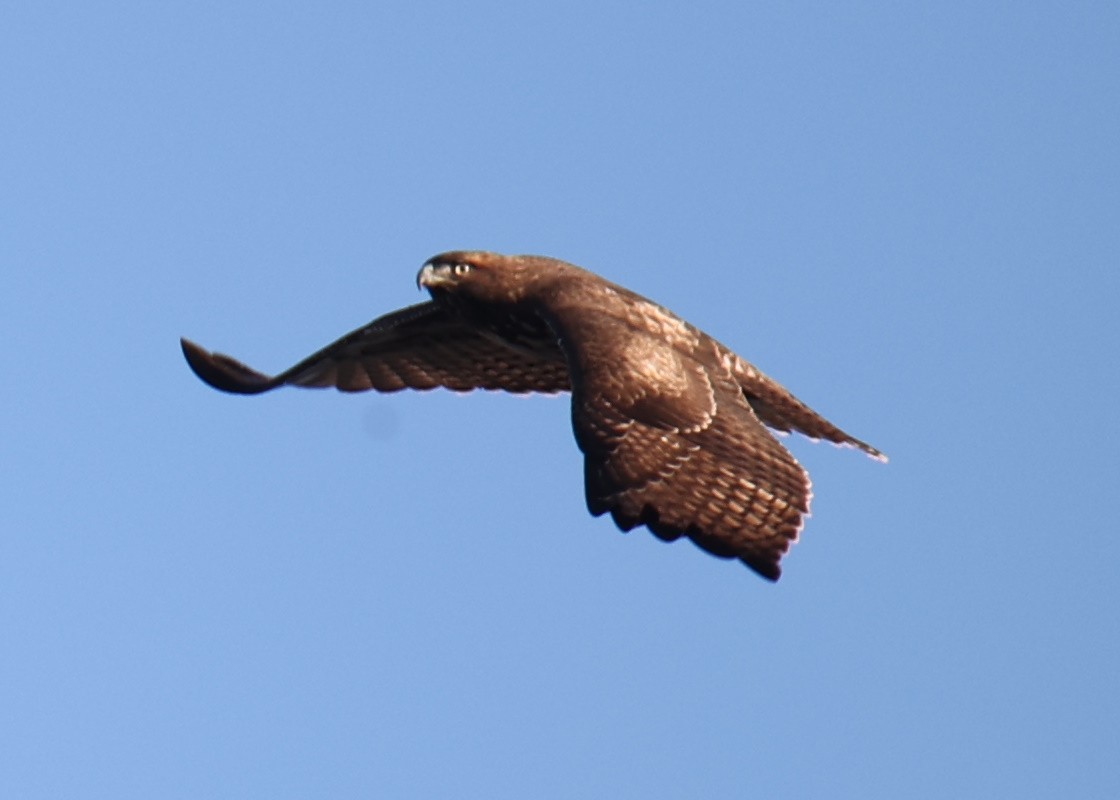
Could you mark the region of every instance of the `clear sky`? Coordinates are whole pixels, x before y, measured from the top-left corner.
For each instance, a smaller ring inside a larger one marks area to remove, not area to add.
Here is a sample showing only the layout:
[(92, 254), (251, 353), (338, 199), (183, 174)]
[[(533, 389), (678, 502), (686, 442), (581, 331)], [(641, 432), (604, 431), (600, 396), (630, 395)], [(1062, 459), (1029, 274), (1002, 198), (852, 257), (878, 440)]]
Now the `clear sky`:
[[(0, 796), (14, 798), (565, 797), (1120, 797), (1120, 534), (1116, 520), (1120, 321), (1120, 8), (1114, 3), (508, 3), (6, 3), (0, 15), (0, 464)], [(731, 346), (839, 424), (892, 456), (887, 465), (826, 445), (786, 440), (814, 477), (814, 515), (774, 586), (739, 565), (587, 515), (566, 399), (437, 392), (377, 396), (289, 390), (251, 399), (218, 394), (194, 379), (177, 349), (181, 334), (273, 372), (385, 311), (420, 300), (413, 277), (427, 256), (455, 247), (543, 253), (573, 261), (661, 302)]]

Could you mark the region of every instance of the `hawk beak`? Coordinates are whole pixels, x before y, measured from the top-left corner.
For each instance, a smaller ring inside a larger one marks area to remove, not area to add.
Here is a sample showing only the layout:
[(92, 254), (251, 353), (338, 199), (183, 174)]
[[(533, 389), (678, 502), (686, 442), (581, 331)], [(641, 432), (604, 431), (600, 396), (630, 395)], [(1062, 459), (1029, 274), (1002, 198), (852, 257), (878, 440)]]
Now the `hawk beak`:
[(434, 265), (431, 263), (425, 263), (417, 275), (417, 284), (418, 288), (433, 288), (446, 286), (452, 283), (451, 267), (448, 265)]

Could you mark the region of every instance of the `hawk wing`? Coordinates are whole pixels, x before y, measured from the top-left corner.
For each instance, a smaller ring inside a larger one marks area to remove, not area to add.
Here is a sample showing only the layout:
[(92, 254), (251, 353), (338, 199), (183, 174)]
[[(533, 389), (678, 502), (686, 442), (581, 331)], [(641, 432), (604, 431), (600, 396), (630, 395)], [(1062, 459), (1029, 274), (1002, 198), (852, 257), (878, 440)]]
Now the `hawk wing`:
[[(680, 340), (674, 344), (631, 328), (598, 331), (593, 340), (580, 337), (569, 345), (576, 351), (573, 369), (573, 419), (577, 440), (585, 455), (585, 479), (588, 508), (594, 516), (609, 512), (622, 531), (643, 524), (666, 542), (685, 536), (714, 556), (738, 558), (761, 575), (775, 581), (780, 575), (779, 560), (797, 538), (811, 498), (809, 475), (763, 425), (747, 401), (715, 342), (701, 334), (687, 345), (693, 352), (683, 352)], [(590, 357), (579, 357), (582, 346), (591, 349)]]
[(184, 355), (197, 376), (216, 389), (237, 394), (257, 394), (284, 385), (321, 388), (331, 386), (348, 393), (373, 389), (387, 393), (407, 388), (426, 390), (441, 386), (462, 392), (478, 388), (519, 393), (532, 392), (554, 393), (569, 390), (568, 366), (554, 338), (519, 341), (515, 348), (490, 331), (451, 314), (439, 304), (429, 301), (389, 313), (350, 333), (276, 376), (267, 376), (230, 357), (207, 351), (187, 339), (180, 340)]

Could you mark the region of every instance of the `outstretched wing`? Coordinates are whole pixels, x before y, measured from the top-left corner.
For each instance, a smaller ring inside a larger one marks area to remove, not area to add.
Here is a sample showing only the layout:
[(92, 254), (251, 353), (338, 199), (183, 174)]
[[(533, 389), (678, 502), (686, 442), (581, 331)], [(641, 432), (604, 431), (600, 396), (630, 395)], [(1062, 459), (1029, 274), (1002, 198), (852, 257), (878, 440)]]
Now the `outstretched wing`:
[(597, 331), (594, 339), (576, 336), (570, 347), (592, 349), (588, 358), (575, 358), (573, 418), (577, 440), (585, 455), (585, 479), (588, 508), (595, 516), (608, 512), (623, 531), (644, 524), (658, 537), (667, 541), (686, 536), (703, 549), (719, 557), (738, 558), (767, 579), (776, 580), (780, 575), (779, 560), (797, 538), (811, 498), (808, 474), (759, 421), (712, 340), (700, 335), (689, 345), (635, 332), (632, 328)]
[(507, 344), (493, 332), (460, 319), (435, 302), (429, 301), (392, 312), (345, 336), (276, 376), (267, 376), (230, 357), (207, 351), (187, 339), (180, 340), (184, 355), (197, 376), (216, 389), (237, 394), (258, 394), (285, 384), (306, 387), (333, 387), (346, 392), (373, 390), (388, 392), (409, 388), (426, 390), (440, 386), (459, 391), (478, 389), (553, 393), (569, 390), (568, 365), (554, 338), (521, 339), (515, 347)]

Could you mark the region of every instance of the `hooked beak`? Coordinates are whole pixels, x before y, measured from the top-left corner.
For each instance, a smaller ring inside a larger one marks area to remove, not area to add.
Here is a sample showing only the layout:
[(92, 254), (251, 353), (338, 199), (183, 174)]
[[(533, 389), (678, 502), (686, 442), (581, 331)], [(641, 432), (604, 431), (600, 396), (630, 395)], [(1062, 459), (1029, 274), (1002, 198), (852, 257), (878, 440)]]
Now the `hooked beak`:
[(417, 275), (417, 284), (418, 288), (426, 288), (430, 289), (447, 286), (452, 283), (452, 270), (450, 265), (442, 264), (433, 264), (429, 262), (424, 264)]

